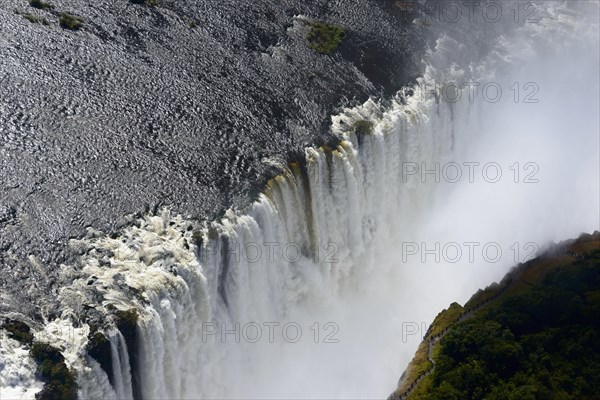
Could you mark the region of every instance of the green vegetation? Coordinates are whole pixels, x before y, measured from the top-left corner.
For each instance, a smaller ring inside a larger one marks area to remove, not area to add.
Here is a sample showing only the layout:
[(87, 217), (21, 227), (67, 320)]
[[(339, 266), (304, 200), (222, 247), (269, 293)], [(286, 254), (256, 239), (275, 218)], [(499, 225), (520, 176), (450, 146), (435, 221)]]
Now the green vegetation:
[(124, 310), (126, 311), (119, 310), (116, 314), (120, 322), (127, 325), (131, 326), (135, 326), (137, 324), (138, 318), (138, 313), (136, 309), (131, 309), (129, 310)]
[(193, 20), (192, 19), (188, 20), (188, 27), (191, 29), (193, 29), (197, 27), (197, 23)]
[(89, 346), (92, 347), (102, 347), (110, 343), (103, 333), (99, 332), (96, 332), (93, 334), (90, 333), (89, 340)]
[(192, 234), (192, 238), (195, 243), (197, 244), (202, 243), (203, 239), (203, 236), (201, 231), (199, 230), (194, 230)]
[(59, 350), (47, 343), (42, 343), (38, 342), (33, 344), (30, 353), (32, 357), (36, 362), (38, 366), (37, 372), (45, 383), (44, 388), (40, 392), (36, 394), (36, 400), (51, 400), (55, 399), (70, 400), (77, 400), (77, 390), (76, 375), (67, 368), (64, 357)]
[(131, 3), (136, 4), (143, 4), (154, 7), (158, 5), (158, 0), (130, 0)]
[(364, 135), (371, 134), (373, 131), (374, 125), (371, 121), (365, 120), (357, 120), (352, 126), (355, 133)]
[(318, 52), (324, 54), (328, 54), (336, 50), (341, 43), (345, 35), (345, 31), (342, 27), (321, 22), (307, 22), (310, 28), (307, 37), (309, 47)]
[(83, 25), (83, 19), (72, 15), (68, 13), (62, 13), (59, 17), (59, 22), (60, 26), (64, 29), (75, 30), (79, 30)]
[[(411, 361), (407, 369), (405, 378), (402, 385), (397, 389), (396, 393), (404, 393), (417, 379), (420, 376), (429, 370), (433, 366), (428, 356), (429, 348), (427, 340), (423, 340), (419, 346), (414, 357)], [(465, 310), (457, 303), (452, 303), (448, 309), (441, 312), (437, 315), (425, 335), (427, 339), (439, 335), (453, 324)], [(437, 353), (439, 346), (434, 348), (434, 354)]]
[(9, 333), (9, 337), (20, 342), (24, 344), (28, 344), (32, 343), (33, 339), (33, 335), (30, 331), (30, 329), (28, 325), (20, 321), (17, 321), (6, 319), (4, 323), (0, 327), (4, 329)]
[(139, 316), (137, 309), (131, 309), (129, 310), (120, 310), (116, 312), (117, 319), (116, 323), (118, 328), (125, 337), (129, 336), (134, 337)]
[(56, 399), (67, 400), (77, 400), (77, 390), (76, 375), (68, 369), (64, 357), (59, 350), (47, 343), (38, 342), (33, 343), (34, 338), (28, 325), (22, 322), (8, 319), (0, 326), (9, 333), (10, 337), (24, 344), (31, 345), (30, 354), (37, 365), (37, 373), (41, 380), (45, 382), (43, 389), (35, 396), (36, 400), (52, 400)]
[[(559, 266), (549, 258), (531, 266), (539, 279), (514, 291), (508, 291), (469, 319), (453, 325), (434, 351), (435, 368), (432, 374), (422, 381), (411, 395), (411, 399), (485, 399), (490, 400), (595, 399), (600, 390), (600, 292), (600, 249)], [(539, 267), (546, 264), (546, 273), (541, 273)], [(525, 270), (520, 278), (529, 274)]]
[(213, 226), (209, 226), (208, 230), (207, 235), (210, 240), (217, 240), (220, 236), (219, 231), (215, 228)]
[(421, 375), (427, 371), (432, 367), (432, 363), (428, 360), (428, 345), (426, 341), (422, 341), (419, 346), (405, 373), (402, 385), (398, 387), (397, 393), (401, 393), (405, 392), (416, 379)]
[(44, 2), (45, 1), (39, 0), (30, 0), (29, 3), (31, 7), (43, 10), (49, 9), (53, 9), (54, 7), (52, 4)]
[(88, 338), (88, 354), (97, 359), (101, 358), (105, 356), (105, 352), (106, 350), (110, 351), (110, 343), (103, 333), (99, 332), (95, 332), (94, 334), (90, 334)]
[(465, 304), (464, 308), (467, 309), (474, 308), (478, 305), (486, 302), (492, 299), (495, 295), (499, 293), (501, 289), (500, 285), (496, 283), (487, 287), (483, 290), (478, 290)]
[(457, 303), (453, 302), (447, 310), (444, 310), (438, 314), (429, 328), (427, 335), (430, 336), (436, 336), (440, 334), (455, 322), (464, 311), (464, 308)]
[(291, 172), (294, 176), (301, 176), (302, 172), (302, 167), (300, 163), (295, 161), (293, 161), (287, 164)]
[(30, 22), (33, 23), (38, 23), (44, 25), (49, 25), (49, 23), (46, 19), (39, 17), (27, 12), (18, 12), (16, 13), (22, 16)]

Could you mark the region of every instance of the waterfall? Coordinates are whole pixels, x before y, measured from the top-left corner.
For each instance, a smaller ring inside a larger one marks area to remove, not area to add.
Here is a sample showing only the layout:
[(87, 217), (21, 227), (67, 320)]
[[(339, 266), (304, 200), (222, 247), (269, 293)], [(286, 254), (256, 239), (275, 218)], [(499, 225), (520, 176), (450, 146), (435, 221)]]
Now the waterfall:
[[(414, 348), (402, 347), (403, 323), (430, 321), (433, 313), (457, 294), (473, 293), (472, 285), (484, 283), (513, 264), (508, 262), (467, 282), (465, 269), (450, 265), (446, 271), (425, 265), (407, 265), (399, 255), (400, 242), (422, 236), (421, 225), (436, 230), (463, 232), (460, 223), (469, 213), (451, 214), (459, 186), (445, 186), (414, 173), (412, 168), (477, 159), (473, 149), (498, 144), (498, 132), (508, 128), (505, 111), (511, 108), (509, 95), (499, 103), (439, 101), (439, 91), (432, 95), (430, 82), (493, 82), (507, 89), (520, 62), (537, 58), (536, 51), (597, 34), (597, 25), (578, 24), (566, 5), (548, 4), (543, 24), (508, 27), (478, 27), (489, 36), (489, 50), (483, 56), (447, 35), (441, 35), (425, 59), (425, 70), (417, 85), (403, 90), (386, 103), (372, 100), (332, 117), (332, 131), (341, 139), (337, 147), (307, 147), (304, 159), (282, 166), (282, 173), (269, 181), (259, 198), (243, 210), (229, 210), (221, 220), (202, 224), (169, 211), (134, 219), (116, 238), (90, 229), (86, 238), (70, 243), (83, 254), (77, 269), (64, 265), (63, 278), (68, 284), (60, 291), (64, 322), (77, 319), (83, 304), (110, 341), (112, 371), (104, 371), (95, 360), (85, 356), (86, 330), (64, 346), (71, 355), (66, 361), (79, 371), (80, 398), (152, 399), (164, 398), (386, 397), (403, 369)], [(123, 323), (124, 315), (129, 315), (134, 326), (126, 332), (113, 329)], [(581, 219), (596, 215), (587, 208), (569, 229), (582, 229)], [(558, 224), (556, 232), (566, 236), (572, 232)], [(433, 299), (432, 293), (444, 292), (452, 295)], [(507, 223), (502, 226), (515, 232), (516, 228)], [(539, 233), (537, 240), (553, 239)], [(587, 163), (576, 171), (589, 171)], [(439, 208), (440, 201), (447, 201), (446, 208)]]
[[(510, 102), (443, 102), (431, 94), (430, 82), (492, 82), (505, 88), (511, 87), (510, 69), (532, 56), (533, 49), (586, 32), (586, 27), (564, 31), (577, 25), (566, 13), (553, 12), (552, 4), (547, 11), (551, 15), (546, 23), (493, 33), (495, 42), (486, 58), (474, 60), (466, 46), (443, 34), (428, 56), (425, 72), (417, 85), (400, 93), (386, 106), (372, 100), (332, 118), (332, 131), (342, 139), (337, 147), (306, 148), (305, 159), (283, 166), (283, 173), (270, 180), (256, 202), (243, 210), (229, 210), (223, 219), (198, 227), (178, 216), (147, 217), (124, 235), (126, 239), (102, 239), (100, 247), (117, 248), (126, 271), (125, 283), (142, 294), (144, 300), (134, 306), (144, 311), (138, 323), (138, 361), (131, 368), (138, 371), (139, 398), (214, 398), (339, 397), (386, 396), (403, 368), (393, 358), (371, 376), (365, 364), (381, 362), (390, 351), (402, 352), (392, 341), (400, 343), (402, 324), (415, 314), (392, 303), (410, 303), (419, 289), (412, 291), (402, 286), (409, 274), (394, 250), (403, 238), (411, 238), (440, 195), (440, 186), (431, 180), (407, 179), (407, 165), (428, 166), (473, 159), (472, 147), (489, 141), (490, 122), (510, 107)], [(378, 338), (387, 344), (385, 349), (374, 346), (362, 352), (360, 346)], [(346, 381), (367, 382), (363, 390), (360, 384), (344, 388)], [(440, 273), (422, 266), (423, 275)], [(482, 282), (494, 276), (491, 271), (481, 278)]]
[(117, 399), (128, 399), (133, 398), (133, 394), (131, 378), (131, 371), (129, 363), (129, 356), (123, 335), (118, 330), (110, 337), (110, 342), (112, 365), (114, 380), (113, 386), (115, 393)]
[[(125, 311), (135, 308), (140, 311), (136, 332), (136, 359), (125, 356), (127, 345), (121, 333), (110, 335), (112, 358), (113, 387), (116, 398), (130, 398), (137, 392), (140, 398), (184, 398), (241, 396), (254, 385), (251, 371), (260, 352), (277, 350), (284, 354), (296, 354), (314, 342), (315, 334), (338, 341), (333, 332), (340, 328), (335, 321), (319, 320), (319, 313), (338, 305), (340, 298), (362, 290), (365, 283), (376, 274), (386, 274), (385, 266), (378, 267), (373, 261), (394, 229), (393, 222), (400, 218), (408, 221), (428, 200), (432, 185), (403, 185), (402, 161), (408, 159), (429, 162), (442, 160), (450, 154), (452, 136), (448, 129), (451, 110), (446, 105), (399, 94), (393, 106), (386, 109), (372, 100), (334, 118), (334, 127), (344, 138), (336, 148), (307, 148), (304, 162), (287, 165), (283, 173), (269, 181), (263, 194), (245, 210), (228, 212), (223, 220), (200, 227), (180, 216), (172, 217), (166, 209), (161, 216), (148, 216), (114, 239), (97, 233), (80, 242), (89, 249), (83, 268), (85, 279), (79, 279), (61, 293), (66, 304), (75, 292), (87, 299)], [(290, 350), (290, 340), (281, 331), (286, 323), (290, 324), (285, 334), (292, 337), (296, 328), (302, 329), (305, 340)], [(352, 128), (359, 120), (372, 123), (372, 132), (355, 133)], [(233, 387), (230, 382), (237, 379), (249, 386)], [(272, 330), (272, 343), (267, 339), (269, 323)], [(259, 333), (264, 336), (259, 342), (252, 342)], [(320, 324), (318, 331), (310, 328), (315, 322)], [(431, 112), (436, 118), (426, 117)]]

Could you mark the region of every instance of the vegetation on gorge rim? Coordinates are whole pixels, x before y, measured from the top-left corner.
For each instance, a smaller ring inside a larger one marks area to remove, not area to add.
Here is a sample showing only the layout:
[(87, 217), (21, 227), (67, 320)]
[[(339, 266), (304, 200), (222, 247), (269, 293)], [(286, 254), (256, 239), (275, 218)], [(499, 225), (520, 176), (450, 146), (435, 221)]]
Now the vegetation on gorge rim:
[(43, 389), (35, 395), (36, 400), (51, 400), (55, 399), (68, 400), (77, 400), (77, 389), (76, 374), (67, 367), (64, 357), (59, 349), (45, 342), (34, 342), (34, 337), (29, 326), (23, 322), (14, 320), (6, 319), (0, 327), (8, 332), (10, 338), (16, 340), (30, 348), (29, 353), (37, 365), (36, 375), (45, 383)]
[[(597, 317), (600, 313), (600, 252), (597, 239), (593, 241), (577, 243), (568, 250), (569, 255), (562, 254), (536, 260), (524, 268), (504, 294), (474, 314), (472, 318), (453, 324), (435, 349), (433, 356), (436, 365), (431, 374), (425, 377), (411, 394), (409, 399), (493, 399), (497, 400), (522, 399), (592, 399), (600, 392), (600, 322)], [(482, 290), (475, 297), (485, 297), (487, 292)]]
[(37, 372), (45, 383), (43, 389), (35, 395), (36, 400), (51, 400), (55, 399), (68, 400), (77, 400), (77, 386), (75, 373), (68, 369), (64, 357), (59, 350), (47, 343), (37, 342), (32, 345), (30, 353), (32, 357), (38, 365)]

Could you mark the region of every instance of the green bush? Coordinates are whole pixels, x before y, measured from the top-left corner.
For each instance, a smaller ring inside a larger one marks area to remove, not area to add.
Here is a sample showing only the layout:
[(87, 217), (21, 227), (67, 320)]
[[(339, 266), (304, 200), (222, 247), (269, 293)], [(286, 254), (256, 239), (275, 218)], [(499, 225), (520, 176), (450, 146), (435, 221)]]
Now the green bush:
[(321, 22), (310, 22), (308, 24), (310, 28), (307, 37), (309, 47), (318, 52), (324, 54), (329, 54), (337, 49), (345, 35), (345, 31), (342, 27)]
[(130, 0), (131, 3), (136, 4), (145, 4), (153, 7), (158, 5), (158, 0)]
[(56, 363), (64, 362), (64, 358), (59, 350), (47, 343), (41, 342), (37, 342), (33, 344), (30, 352), (33, 359), (37, 362), (41, 364), (46, 360)]
[(20, 321), (15, 321), (7, 319), (1, 327), (9, 333), (11, 338), (25, 344), (31, 343), (33, 340), (33, 334), (31, 334), (30, 329), (28, 325)]
[(72, 15), (68, 13), (62, 13), (59, 18), (59, 22), (60, 26), (64, 29), (75, 30), (79, 30), (83, 25), (83, 19)]
[(16, 13), (22, 16), (30, 22), (33, 23), (38, 23), (44, 25), (49, 25), (48, 21), (46, 19), (38, 17), (30, 13), (25, 12), (21, 13), (18, 12)]
[(30, 0), (29, 2), (30, 6), (35, 8), (43, 10), (48, 9), (53, 9), (54, 7), (52, 4), (44, 2), (45, 1), (39, 0)]
[(374, 125), (371, 121), (365, 120), (358, 120), (360, 121), (356, 121), (353, 125), (354, 132), (357, 134), (364, 134), (362, 135), (371, 134), (373, 131)]
[(36, 400), (53, 400), (57, 399), (66, 400), (77, 400), (77, 386), (75, 373), (69, 370), (65, 362), (64, 356), (61, 354), (60, 350), (47, 343), (38, 342), (33, 344), (29, 354), (34, 359), (38, 366), (37, 372), (45, 383), (44, 387), (40, 392), (35, 395)]
[(135, 337), (136, 333), (136, 329), (139, 315), (136, 309), (125, 310), (127, 311), (120, 310), (116, 312), (117, 319), (116, 324), (118, 328), (125, 337)]
[(202, 232), (198, 230), (194, 230), (192, 236), (193, 241), (197, 244), (202, 243), (203, 239), (203, 237)]

